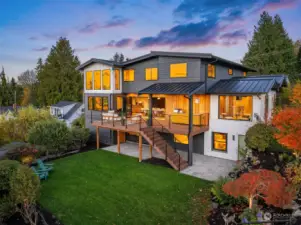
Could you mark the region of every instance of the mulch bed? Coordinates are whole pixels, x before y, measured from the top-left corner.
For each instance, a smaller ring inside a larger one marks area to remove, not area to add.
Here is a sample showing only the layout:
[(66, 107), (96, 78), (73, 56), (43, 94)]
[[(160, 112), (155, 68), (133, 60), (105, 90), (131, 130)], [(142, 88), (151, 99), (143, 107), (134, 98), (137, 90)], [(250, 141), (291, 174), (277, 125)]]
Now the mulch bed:
[(147, 164), (157, 165), (169, 168), (172, 168), (168, 162), (166, 160), (154, 157), (153, 157), (149, 159), (142, 160), (143, 163), (149, 163)]
[[(48, 225), (62, 225), (62, 223), (51, 213), (45, 209), (44, 209), (39, 206), (38, 208), (39, 210), (42, 214), (44, 218)], [(7, 225), (28, 225), (23, 219), (19, 213), (15, 213), (14, 215), (10, 217), (7, 221), (4, 221), (4, 224)], [(37, 225), (45, 225), (43, 221), (39, 218)]]

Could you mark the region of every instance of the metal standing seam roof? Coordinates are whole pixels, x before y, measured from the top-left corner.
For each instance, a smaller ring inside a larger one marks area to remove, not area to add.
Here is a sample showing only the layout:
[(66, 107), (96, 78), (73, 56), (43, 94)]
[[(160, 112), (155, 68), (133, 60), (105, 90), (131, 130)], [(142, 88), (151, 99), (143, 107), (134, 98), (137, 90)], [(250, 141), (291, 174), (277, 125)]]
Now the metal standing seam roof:
[(57, 103), (50, 106), (55, 107), (64, 107), (72, 104), (76, 104), (79, 102), (67, 101), (60, 101)]
[(268, 93), (274, 86), (276, 82), (275, 78), (270, 77), (272, 78), (255, 78), (249, 79), (243, 78), (237, 79), (239, 78), (225, 80), (221, 80), (219, 81), (210, 88), (208, 92), (211, 94), (253, 94)]
[(197, 91), (203, 86), (204, 82), (180, 82), (182, 83), (177, 82), (174, 83), (159, 83), (153, 84), (139, 91), (138, 94), (182, 94), (191, 95), (195, 93)]
[(76, 103), (67, 113), (67, 114), (63, 116), (63, 119), (69, 119), (82, 105), (82, 103)]

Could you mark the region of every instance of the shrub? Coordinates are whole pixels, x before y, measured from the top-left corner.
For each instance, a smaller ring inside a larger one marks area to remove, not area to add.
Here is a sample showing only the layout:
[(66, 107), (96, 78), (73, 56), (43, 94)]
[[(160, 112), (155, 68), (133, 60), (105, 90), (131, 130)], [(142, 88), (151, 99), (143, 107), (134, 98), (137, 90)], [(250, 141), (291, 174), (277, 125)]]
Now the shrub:
[(3, 219), (8, 217), (18, 211), (22, 214), (24, 205), (29, 206), (35, 204), (39, 194), (40, 184), (38, 177), (34, 174), (32, 170), (26, 166), (21, 165), (19, 162), (11, 160), (2, 160), (0, 163), (0, 218)]
[(270, 147), (273, 141), (274, 130), (271, 126), (261, 123), (259, 123), (249, 128), (246, 134), (245, 140), (247, 147), (251, 148), (252, 149), (260, 151), (264, 151), (269, 147)]
[(85, 116), (83, 113), (79, 118), (75, 119), (72, 123), (72, 127), (81, 128), (85, 128)]
[(29, 132), (29, 137), (28, 139), (31, 144), (45, 146), (47, 149), (47, 155), (49, 151), (52, 152), (66, 151), (70, 142), (70, 131), (65, 123), (61, 121), (55, 120), (50, 120), (48, 121), (43, 121), (37, 122), (34, 126)]
[(211, 192), (219, 204), (224, 205), (231, 205), (246, 204), (247, 202), (245, 198), (235, 198), (230, 195), (226, 194), (223, 190), (223, 185), (230, 181), (231, 181), (231, 179), (226, 177), (219, 177), (219, 178), (213, 185), (211, 189)]
[(35, 159), (38, 154), (38, 149), (31, 145), (27, 143), (21, 142), (13, 142), (9, 144), (6, 144), (6, 145), (2, 147), (7, 150), (6, 157), (11, 160), (16, 160), (25, 164), (29, 164)]
[(75, 147), (81, 149), (87, 142), (89, 138), (90, 134), (90, 133), (89, 129), (83, 128), (72, 128), (71, 131), (72, 142)]
[(288, 166), (285, 171), (287, 179), (288, 179), (288, 181), (292, 183), (292, 184), (300, 187), (301, 183), (301, 165), (292, 164)]
[(1, 116), (0, 119), (0, 142), (6, 142), (4, 143), (15, 141), (25, 141), (25, 143), (28, 139), (28, 134), (29, 130), (33, 127), (35, 123), (39, 121), (43, 121), (51, 119), (55, 119), (50, 115), (50, 113), (48, 109), (37, 109), (32, 106), (28, 106), (30, 107), (25, 107), (18, 110), (16, 114), (12, 117), (6, 118), (5, 116)]

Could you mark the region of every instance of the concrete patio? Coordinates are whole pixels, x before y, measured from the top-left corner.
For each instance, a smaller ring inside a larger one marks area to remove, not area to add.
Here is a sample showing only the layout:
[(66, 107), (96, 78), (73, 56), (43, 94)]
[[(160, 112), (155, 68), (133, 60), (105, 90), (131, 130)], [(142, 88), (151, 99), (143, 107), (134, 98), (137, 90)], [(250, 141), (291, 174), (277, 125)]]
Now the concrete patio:
[[(207, 180), (213, 181), (217, 179), (221, 176), (225, 176), (235, 167), (235, 163), (236, 162), (232, 161), (213, 157), (197, 154), (193, 154), (193, 165), (181, 171), (181, 173), (192, 176), (200, 178)], [(125, 142), (121, 144), (120, 149), (121, 154), (130, 156), (138, 158), (139, 156), (138, 147), (138, 143)], [(149, 152), (149, 145), (142, 145), (142, 152), (143, 150), (142, 159), (148, 159), (150, 155)], [(117, 153), (117, 145), (106, 147), (101, 149)], [(153, 157), (163, 158), (159, 153), (153, 150)], [(182, 151), (178, 151), (184, 159), (187, 159), (187, 153)]]

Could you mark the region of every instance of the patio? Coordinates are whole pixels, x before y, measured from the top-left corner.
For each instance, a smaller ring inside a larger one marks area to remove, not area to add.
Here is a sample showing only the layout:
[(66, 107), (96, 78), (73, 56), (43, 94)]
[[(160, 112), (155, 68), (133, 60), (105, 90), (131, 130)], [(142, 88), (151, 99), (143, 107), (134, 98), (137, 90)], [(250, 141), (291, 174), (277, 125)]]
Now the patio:
[[(207, 156), (194, 153), (193, 158), (193, 165), (181, 171), (182, 174), (184, 174), (203, 179), (212, 181), (216, 180), (221, 176), (225, 176), (232, 170), (235, 165), (234, 161)], [(126, 142), (127, 143), (122, 143), (120, 148), (121, 150), (121, 154), (131, 156), (139, 159), (138, 143)], [(149, 150), (149, 145), (142, 145), (142, 159), (148, 159), (150, 155)], [(116, 153), (118, 152), (117, 145), (107, 147), (101, 149)], [(153, 157), (163, 158), (157, 151), (152, 151)], [(181, 151), (177, 152), (187, 160), (187, 152)]]

